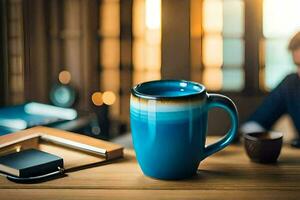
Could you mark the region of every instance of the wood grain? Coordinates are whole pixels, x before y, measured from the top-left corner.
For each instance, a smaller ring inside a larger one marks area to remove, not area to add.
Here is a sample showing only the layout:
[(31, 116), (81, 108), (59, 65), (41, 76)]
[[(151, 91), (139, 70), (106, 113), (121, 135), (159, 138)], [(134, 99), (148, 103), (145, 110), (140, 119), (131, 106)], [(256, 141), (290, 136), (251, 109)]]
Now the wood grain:
[(4, 178), (0, 177), (0, 196), (11, 193), (24, 199), (32, 197), (38, 199), (55, 199), (55, 197), (61, 197), (64, 199), (72, 199), (72, 194), (76, 195), (76, 199), (95, 199), (99, 197), (114, 199), (140, 198), (147, 197), (147, 199), (167, 198), (192, 199), (196, 198), (209, 199), (232, 199), (236, 198), (243, 199), (257, 198), (262, 199), (300, 199), (300, 151), (286, 146), (282, 149), (278, 164), (268, 165), (254, 163), (250, 161), (241, 145), (232, 145), (227, 148), (203, 161), (200, 165), (197, 175), (189, 179), (178, 181), (166, 181), (153, 179), (143, 175), (136, 161), (134, 151), (132, 150), (125, 150), (125, 155), (124, 159), (118, 160), (95, 167), (71, 173), (66, 177), (38, 184), (18, 184), (10, 182)]
[(17, 140), (35, 135), (46, 135), (53, 136), (80, 143), (100, 148), (100, 147), (106, 150), (106, 155), (107, 159), (112, 159), (123, 156), (123, 147), (117, 144), (116, 144), (102, 140), (101, 140), (86, 136), (82, 134), (74, 134), (71, 132), (66, 131), (47, 127), (39, 126), (31, 128), (14, 133), (13, 133), (0, 137), (0, 147), (5, 146)]
[(1, 195), (5, 194), (11, 200), (31, 200), (35, 199), (50, 200), (58, 199), (73, 200), (88, 200), (86, 199), (94, 200), (107, 199), (111, 200), (128, 199), (133, 200), (137, 199), (156, 200), (154, 199), (169, 200), (175, 199), (188, 200), (198, 199), (205, 200), (211, 200), (216, 199), (227, 200), (238, 199), (243, 200), (264, 199), (280, 200), (281, 199), (295, 200), (299, 200), (299, 193), (294, 191), (275, 191), (271, 190), (265, 191), (256, 190), (248, 191), (243, 191), (235, 190), (231, 191), (227, 190), (195, 190), (191, 191), (187, 190), (119, 190), (117, 191), (97, 189), (98, 190), (93, 189), (83, 190), (64, 189), (53, 192), (53, 190), (45, 189), (36, 190), (32, 189), (21, 189), (15, 190), (9, 189), (5, 189), (0, 192)]

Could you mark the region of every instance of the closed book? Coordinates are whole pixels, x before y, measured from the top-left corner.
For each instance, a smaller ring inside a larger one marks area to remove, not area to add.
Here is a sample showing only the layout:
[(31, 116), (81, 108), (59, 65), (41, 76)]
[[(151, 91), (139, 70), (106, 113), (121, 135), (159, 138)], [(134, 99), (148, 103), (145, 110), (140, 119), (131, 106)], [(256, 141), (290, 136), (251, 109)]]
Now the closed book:
[(31, 177), (38, 176), (46, 174), (53, 172), (58, 171), (59, 168), (63, 168), (63, 160), (62, 158), (52, 154), (35, 149), (29, 149), (19, 152), (13, 153), (0, 157), (0, 171), (19, 177), (25, 178), (26, 177)]

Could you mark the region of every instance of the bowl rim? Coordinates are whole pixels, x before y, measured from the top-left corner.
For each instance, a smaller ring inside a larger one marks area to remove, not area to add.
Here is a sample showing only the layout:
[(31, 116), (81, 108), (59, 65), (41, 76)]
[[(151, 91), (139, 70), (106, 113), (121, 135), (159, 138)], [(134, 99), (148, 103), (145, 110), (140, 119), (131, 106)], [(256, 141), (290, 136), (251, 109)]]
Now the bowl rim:
[[(248, 140), (255, 141), (270, 141), (281, 140), (283, 137), (283, 133), (279, 131), (254, 131), (256, 132), (251, 132), (243, 134), (243, 137)], [(262, 133), (266, 134), (265, 133), (271, 134), (275, 134), (275, 137), (273, 138), (261, 138), (253, 136), (253, 134), (264, 134)]]

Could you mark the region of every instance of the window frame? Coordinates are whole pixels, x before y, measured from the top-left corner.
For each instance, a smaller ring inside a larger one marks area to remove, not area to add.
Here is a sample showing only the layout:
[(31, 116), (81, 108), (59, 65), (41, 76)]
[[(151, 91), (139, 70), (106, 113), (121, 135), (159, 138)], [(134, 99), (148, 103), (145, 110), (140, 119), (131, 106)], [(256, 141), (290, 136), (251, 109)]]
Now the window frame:
[[(264, 54), (263, 43), (262, 44), (263, 36), (262, 30), (263, 20), (263, 0), (243, 0), (245, 5), (244, 10), (244, 26), (245, 33), (243, 38), (245, 51), (244, 49), (244, 64), (242, 69), (244, 70), (244, 86), (242, 90), (238, 91), (216, 90), (211, 92), (220, 92), (227, 95), (232, 96), (245, 96), (249, 95), (256, 96), (264, 96), (269, 92), (261, 89), (260, 85), (263, 80), (263, 76), (262, 72), (264, 65), (263, 58)], [(203, 72), (204, 68), (202, 56), (201, 54), (201, 66), (200, 70), (201, 74), (201, 82), (203, 79)], [(203, 22), (201, 18), (202, 33), (201, 36), (201, 42), (204, 35), (203, 26)], [(203, 0), (201, 0), (201, 13), (203, 8)], [(201, 46), (202, 49), (202, 43)]]

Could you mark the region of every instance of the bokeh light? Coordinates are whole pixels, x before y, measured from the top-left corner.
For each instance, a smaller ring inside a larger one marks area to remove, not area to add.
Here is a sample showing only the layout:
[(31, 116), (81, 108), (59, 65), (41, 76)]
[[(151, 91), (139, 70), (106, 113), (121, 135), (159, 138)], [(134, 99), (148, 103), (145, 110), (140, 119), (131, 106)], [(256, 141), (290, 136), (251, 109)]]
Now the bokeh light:
[(223, 25), (223, 5), (221, 0), (207, 0), (203, 1), (203, 26), (204, 32), (208, 32), (219, 33), (222, 31)]
[(145, 14), (146, 14), (145, 18), (146, 23), (145, 23), (147, 28), (150, 29), (160, 29), (161, 25), (161, 0), (146, 0), (145, 5), (146, 3), (145, 10)]
[(91, 98), (94, 105), (99, 106), (101, 106), (103, 103), (102, 97), (102, 93), (100, 92), (97, 92), (93, 93)]
[(58, 76), (59, 80), (59, 82), (63, 84), (69, 84), (71, 80), (71, 75), (69, 71), (65, 70), (63, 72), (62, 70), (59, 74), (59, 78)]
[(111, 91), (108, 91), (104, 92), (102, 97), (103, 101), (106, 105), (111, 105), (115, 103), (116, 99), (116, 95)]
[(221, 69), (217, 68), (207, 68), (209, 69), (205, 69), (203, 73), (203, 82), (207, 89), (210, 90), (214, 91), (222, 89), (222, 84), (223, 86), (222, 79), (222, 73)]

